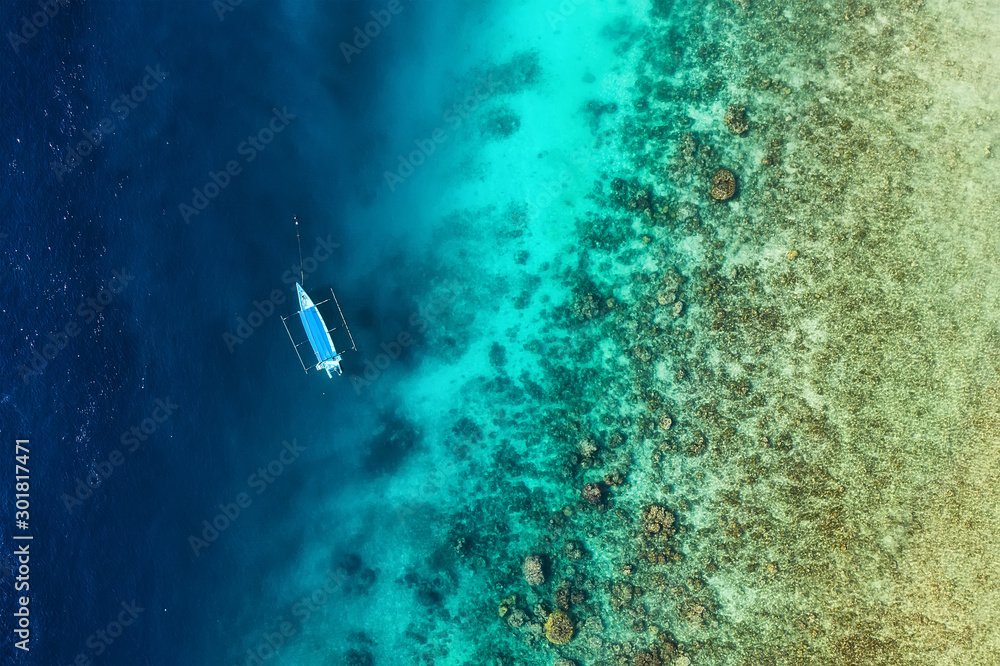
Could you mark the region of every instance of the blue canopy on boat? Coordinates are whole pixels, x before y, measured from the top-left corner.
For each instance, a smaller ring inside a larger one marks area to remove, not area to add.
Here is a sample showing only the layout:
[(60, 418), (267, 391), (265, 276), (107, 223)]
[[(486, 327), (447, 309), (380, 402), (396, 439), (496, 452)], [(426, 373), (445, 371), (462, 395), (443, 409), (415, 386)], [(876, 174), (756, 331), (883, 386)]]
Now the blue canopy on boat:
[(302, 323), (319, 364), (337, 356), (336, 352), (324, 321), (320, 313), (309, 296), (297, 282), (296, 285), (300, 308), (300, 316)]

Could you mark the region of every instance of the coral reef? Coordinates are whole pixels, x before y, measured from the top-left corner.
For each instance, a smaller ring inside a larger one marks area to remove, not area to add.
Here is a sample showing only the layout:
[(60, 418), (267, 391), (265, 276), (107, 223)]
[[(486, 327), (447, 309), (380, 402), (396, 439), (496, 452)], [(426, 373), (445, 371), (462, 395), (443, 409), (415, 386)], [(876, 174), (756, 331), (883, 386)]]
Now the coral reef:
[(631, 662), (631, 666), (662, 666), (663, 662), (658, 655), (648, 650), (644, 650), (637, 653)]
[(522, 565), (522, 571), (524, 578), (529, 585), (534, 586), (538, 586), (545, 583), (544, 562), (540, 556), (532, 554), (525, 558)]
[(501, 368), (506, 365), (506, 351), (504, 347), (495, 341), (491, 346), (489, 354), (489, 359), (492, 366), (499, 368)]
[(367, 452), (364, 459), (364, 469), (373, 474), (379, 474), (391, 472), (398, 468), (402, 461), (420, 443), (421, 435), (414, 425), (396, 413), (386, 413), (381, 416), (379, 429), (367, 444)]
[(582, 542), (575, 539), (573, 539), (566, 542), (563, 547), (563, 556), (569, 561), (575, 561), (583, 559), (588, 555)]
[(521, 122), (519, 117), (510, 108), (502, 107), (490, 111), (483, 122), (482, 129), (483, 134), (494, 139), (505, 139), (517, 132), (520, 127)]
[(344, 666), (374, 666), (375, 662), (374, 657), (370, 651), (358, 649), (350, 649), (345, 653), (341, 662)]
[(732, 133), (739, 135), (745, 134), (749, 130), (749, 125), (745, 107), (740, 105), (730, 105), (728, 108), (724, 117), (724, 123)]
[(712, 180), (712, 187), (710, 191), (711, 197), (717, 201), (725, 201), (733, 197), (736, 191), (736, 179), (734, 174), (730, 171), (726, 169), (719, 169), (714, 174)]
[(352, 576), (360, 571), (363, 564), (361, 557), (354, 553), (343, 553), (334, 558), (334, 567), (338, 576), (342, 578)]
[(596, 505), (601, 504), (604, 498), (604, 492), (599, 483), (592, 482), (584, 485), (581, 491), (582, 497), (591, 504)]
[(624, 474), (618, 470), (612, 470), (604, 476), (604, 482), (607, 486), (614, 487), (622, 486), (625, 482)]
[[(939, 265), (964, 270), (933, 254), (932, 205), (915, 215), (920, 170), (973, 177), (979, 168), (961, 142), (945, 162), (910, 142), (932, 100), (897, 54), (916, 61), (941, 38), (912, 3), (888, 1), (892, 32), (865, 5), (811, 3), (790, 22), (787, 6), (755, 0), (753, 13), (731, 3), (718, 16), (740, 49), (699, 26), (702, 6), (654, 2), (652, 12), (675, 12), (638, 42), (632, 101), (620, 100), (614, 118), (601, 100), (583, 110), (596, 141), (618, 141), (616, 160), (587, 176), (586, 212), (544, 211), (555, 218), (572, 215), (554, 258), (522, 238), (500, 248), (518, 275), (482, 278), (481, 296), (507, 290), (517, 301), (492, 345), (485, 373), (463, 385), (460, 412), (476, 416), (446, 434), (448, 450), (492, 469), (488, 479), (476, 479), (460, 523), (461, 563), (489, 584), (477, 602), (503, 639), (483, 641), (486, 657), (466, 663), (551, 664), (556, 643), (560, 660), (621, 666), (771, 663), (917, 664), (970, 650), (985, 655), (990, 623), (973, 618), (970, 587), (953, 579), (955, 594), (929, 581), (946, 573), (919, 570), (934, 513), (932, 500), (906, 491), (921, 474), (935, 475), (938, 464), (921, 456), (913, 442), (941, 447), (941, 455), (965, 457), (953, 414), (920, 396), (932, 384), (984, 422), (996, 400), (974, 386), (995, 385), (996, 358), (981, 368), (937, 349), (935, 335), (959, 339), (976, 306), (959, 315), (937, 296), (950, 292)], [(537, 79), (529, 56), (503, 68), (511, 91)], [(514, 203), (484, 222), (523, 232), (524, 210)], [(495, 614), (483, 598), (516, 586), (523, 595), (502, 601)], [(449, 323), (448, 335), (467, 342), (469, 316)], [(982, 380), (951, 389), (955, 368)], [(873, 579), (894, 606), (865, 596)], [(988, 244), (986, 233), (955, 254), (963, 257)], [(924, 604), (947, 622), (924, 623)], [(752, 123), (734, 98), (752, 103)], [(995, 330), (975, 328), (980, 340), (993, 340)], [(973, 279), (968, 294), (992, 293)], [(532, 278), (564, 287), (544, 292)], [(903, 412), (925, 424), (915, 432)], [(476, 224), (449, 225), (471, 235)], [(740, 165), (738, 177), (719, 164)], [(980, 444), (984, 430), (969, 426)]]
[(517, 595), (512, 595), (503, 599), (498, 606), (498, 615), (501, 617), (505, 617), (516, 605), (518, 599)]
[(674, 514), (666, 508), (660, 505), (652, 504), (645, 508), (642, 513), (642, 521), (643, 531), (648, 535), (654, 535), (669, 536), (675, 533), (673, 527), (675, 520)]
[(567, 613), (558, 610), (551, 613), (545, 623), (545, 635), (547, 640), (552, 643), (560, 645), (568, 643), (572, 638), (574, 634), (574, 629), (572, 621)]

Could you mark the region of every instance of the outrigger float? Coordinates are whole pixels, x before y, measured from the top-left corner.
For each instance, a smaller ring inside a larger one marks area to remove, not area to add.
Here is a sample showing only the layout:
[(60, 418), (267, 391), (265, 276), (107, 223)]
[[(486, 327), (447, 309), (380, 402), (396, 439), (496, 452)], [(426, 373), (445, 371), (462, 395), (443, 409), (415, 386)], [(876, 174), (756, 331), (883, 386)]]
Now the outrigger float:
[[(301, 242), (297, 216), (295, 220), (299, 251), (300, 282), (296, 283), (296, 288), (300, 310), (289, 317), (281, 318), (304, 371), (308, 374), (309, 368), (304, 361), (298, 348), (304, 344), (309, 343), (317, 359), (315, 370), (324, 370), (331, 379), (334, 371), (339, 377), (342, 373), (342, 354), (337, 351), (331, 333), (339, 328), (328, 328), (317, 306), (327, 303), (332, 299), (327, 299), (315, 304), (301, 284), (305, 281), (302, 266)], [(287, 323), (286, 322), (297, 314), (308, 339), (296, 343)], [(357, 351), (354, 340), (335, 294), (331, 287), (330, 292), (343, 326), (347, 333), (351, 342), (351, 349), (346, 351)]]

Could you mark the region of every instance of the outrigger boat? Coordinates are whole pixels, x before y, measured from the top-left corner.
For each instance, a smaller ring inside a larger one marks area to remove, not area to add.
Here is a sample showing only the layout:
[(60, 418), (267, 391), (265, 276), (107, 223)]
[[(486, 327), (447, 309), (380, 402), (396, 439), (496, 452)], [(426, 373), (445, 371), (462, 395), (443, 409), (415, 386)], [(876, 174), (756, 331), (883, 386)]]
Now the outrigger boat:
[[(281, 318), (304, 371), (308, 374), (309, 368), (302, 358), (299, 347), (308, 341), (317, 359), (316, 370), (325, 370), (328, 376), (332, 378), (331, 370), (340, 376), (342, 372), (341, 362), (343, 353), (338, 353), (330, 334), (338, 328), (328, 328), (317, 306), (327, 303), (332, 299), (327, 299), (315, 304), (301, 284), (304, 280), (304, 272), (302, 268), (301, 241), (296, 216), (295, 221), (299, 246), (300, 266), (300, 282), (296, 283), (296, 288), (300, 310), (297, 312), (308, 340), (296, 343), (287, 323), (288, 317)], [(358, 351), (334, 292), (331, 288), (330, 293), (344, 327), (351, 341), (351, 350)]]

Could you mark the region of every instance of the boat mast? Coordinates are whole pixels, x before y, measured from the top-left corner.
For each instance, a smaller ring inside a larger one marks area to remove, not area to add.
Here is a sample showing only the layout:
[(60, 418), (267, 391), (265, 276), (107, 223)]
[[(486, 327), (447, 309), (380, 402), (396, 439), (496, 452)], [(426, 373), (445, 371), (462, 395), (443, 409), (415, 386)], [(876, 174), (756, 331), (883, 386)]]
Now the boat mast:
[(300, 284), (304, 284), (304, 273), (302, 257), (301, 242), (299, 225), (297, 215), (294, 218), (296, 229), (297, 240), (298, 244), (300, 275)]

